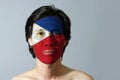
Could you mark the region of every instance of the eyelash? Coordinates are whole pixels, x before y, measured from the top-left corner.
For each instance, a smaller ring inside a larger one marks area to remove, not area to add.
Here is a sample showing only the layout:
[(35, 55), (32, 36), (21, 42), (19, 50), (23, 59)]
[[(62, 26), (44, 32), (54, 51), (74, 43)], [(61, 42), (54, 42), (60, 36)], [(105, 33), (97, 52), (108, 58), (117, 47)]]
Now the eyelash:
[(45, 33), (43, 30), (37, 30), (36, 33), (37, 37), (41, 38), (44, 37)]
[(56, 31), (56, 32), (51, 33), (54, 35), (58, 35), (60, 34)]
[(46, 34), (43, 32), (38, 33), (41, 35), (42, 35)]
[[(36, 37), (39, 38), (43, 38), (44, 37), (46, 33), (45, 34), (44, 30), (40, 29), (42, 30), (37, 30), (36, 33)], [(50, 35), (55, 35), (53, 36), (57, 35), (55, 36), (59, 35), (59, 32), (58, 31), (53, 31), (55, 32), (50, 33)]]

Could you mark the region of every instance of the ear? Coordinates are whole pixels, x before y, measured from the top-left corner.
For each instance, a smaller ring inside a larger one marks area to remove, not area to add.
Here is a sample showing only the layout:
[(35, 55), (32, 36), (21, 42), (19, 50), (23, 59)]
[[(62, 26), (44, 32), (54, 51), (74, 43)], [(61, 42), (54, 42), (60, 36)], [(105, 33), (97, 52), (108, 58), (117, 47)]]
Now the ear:
[(28, 44), (31, 46), (33, 46), (32, 38), (28, 38)]
[(66, 39), (64, 42), (64, 46), (65, 46), (69, 43), (68, 42)]

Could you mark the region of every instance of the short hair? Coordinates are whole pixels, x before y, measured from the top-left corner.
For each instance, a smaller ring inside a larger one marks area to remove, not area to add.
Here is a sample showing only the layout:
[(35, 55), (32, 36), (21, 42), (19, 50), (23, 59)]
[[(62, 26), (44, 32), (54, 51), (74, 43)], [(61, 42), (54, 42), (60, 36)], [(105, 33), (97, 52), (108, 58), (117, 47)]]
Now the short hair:
[[(60, 18), (62, 21), (63, 27), (62, 25), (63, 29), (63, 33), (67, 42), (66, 46), (64, 46), (63, 51), (64, 54), (65, 49), (68, 44), (71, 37), (70, 33), (71, 34), (70, 26), (71, 26), (70, 18), (61, 10), (57, 8), (54, 7), (56, 6), (50, 5), (51, 6), (48, 5), (46, 6), (42, 6), (37, 9), (34, 11), (33, 12), (28, 18), (26, 22), (25, 29), (25, 34), (26, 40), (28, 43), (28, 39), (32, 36), (33, 22), (34, 24), (37, 20), (42, 18), (46, 16), (53, 16), (54, 15)], [(35, 55), (32, 47), (28, 44), (30, 53), (32, 54), (33, 58), (35, 58)], [(62, 54), (61, 58), (63, 56)]]

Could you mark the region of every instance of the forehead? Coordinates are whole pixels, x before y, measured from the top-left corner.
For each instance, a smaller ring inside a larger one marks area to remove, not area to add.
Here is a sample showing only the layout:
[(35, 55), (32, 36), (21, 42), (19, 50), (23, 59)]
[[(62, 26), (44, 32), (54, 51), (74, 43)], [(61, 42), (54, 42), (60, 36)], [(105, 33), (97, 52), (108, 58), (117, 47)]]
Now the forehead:
[(35, 22), (35, 24), (36, 24), (45, 29), (51, 32), (54, 30), (59, 30), (60, 33), (63, 33), (62, 27), (62, 23), (61, 19), (56, 16), (47, 16), (45, 17), (40, 19)]

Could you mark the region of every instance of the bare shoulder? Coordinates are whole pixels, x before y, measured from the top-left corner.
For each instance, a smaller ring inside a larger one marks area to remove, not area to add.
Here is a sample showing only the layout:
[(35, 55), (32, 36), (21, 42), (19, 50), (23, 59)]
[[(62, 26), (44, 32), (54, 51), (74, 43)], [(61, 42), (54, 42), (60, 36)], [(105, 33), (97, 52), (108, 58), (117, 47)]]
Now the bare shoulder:
[(32, 75), (32, 70), (28, 70), (30, 71), (27, 71), (23, 73), (17, 75), (12, 78), (11, 80), (34, 80), (36, 79), (32, 79), (31, 73)]
[(14, 80), (25, 80), (25, 77), (21, 74), (15, 76), (11, 79)]
[(76, 70), (70, 68), (65, 66), (65, 70), (67, 70), (67, 77), (72, 78), (69, 80), (94, 80), (92, 76), (85, 72)]
[(28, 80), (28, 78), (26, 74), (24, 73), (17, 75), (12, 78), (12, 80)]
[(73, 80), (94, 80), (92, 76), (87, 73), (81, 71), (73, 70), (72, 72)]

